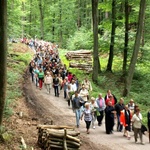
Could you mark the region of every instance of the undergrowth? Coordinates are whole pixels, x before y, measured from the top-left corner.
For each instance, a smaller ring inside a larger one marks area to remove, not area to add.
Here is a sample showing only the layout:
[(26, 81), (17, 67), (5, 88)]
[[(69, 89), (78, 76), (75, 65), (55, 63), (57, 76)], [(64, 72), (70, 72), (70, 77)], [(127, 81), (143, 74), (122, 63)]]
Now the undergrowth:
[(7, 82), (6, 99), (5, 103), (4, 116), (5, 118), (9, 118), (13, 113), (13, 108), (15, 105), (15, 100), (16, 100), (22, 96), (21, 83), (22, 85), (23, 78), (23, 74), (28, 64), (32, 57), (32, 54), (30, 53), (17, 52), (16, 54), (15, 50), (14, 52), (16, 45), (10, 44), (8, 47), (8, 53), (15, 54), (11, 56), (13, 57), (9, 57), (7, 65)]

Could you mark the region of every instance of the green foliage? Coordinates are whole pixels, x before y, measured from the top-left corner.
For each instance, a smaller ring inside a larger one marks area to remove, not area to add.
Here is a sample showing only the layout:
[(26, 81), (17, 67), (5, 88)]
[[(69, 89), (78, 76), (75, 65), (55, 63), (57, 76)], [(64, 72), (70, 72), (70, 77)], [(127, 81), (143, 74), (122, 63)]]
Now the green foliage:
[(92, 37), (93, 39), (92, 33), (88, 31), (88, 30), (84, 28), (80, 28), (80, 30), (76, 31), (73, 37), (72, 35), (68, 40), (67, 44), (67, 48), (71, 50), (84, 49), (92, 49), (93, 44), (92, 43)]
[[(14, 60), (17, 60), (17, 61), (22, 61), (22, 62), (20, 62), (21, 64), (19, 64), (21, 67), (25, 67), (26, 65), (28, 65), (29, 60), (31, 60), (32, 57), (31, 54), (28, 53), (25, 53), (18, 56), (17, 57), (14, 57)], [(23, 63), (22, 63), (23, 62)], [(23, 66), (22, 65), (23, 65)], [(25, 65), (25, 66), (24, 66)]]
[(5, 142), (7, 142), (5, 143), (11, 142), (12, 138), (13, 138), (12, 133), (7, 131), (6, 127), (2, 126), (0, 126), (0, 139)]

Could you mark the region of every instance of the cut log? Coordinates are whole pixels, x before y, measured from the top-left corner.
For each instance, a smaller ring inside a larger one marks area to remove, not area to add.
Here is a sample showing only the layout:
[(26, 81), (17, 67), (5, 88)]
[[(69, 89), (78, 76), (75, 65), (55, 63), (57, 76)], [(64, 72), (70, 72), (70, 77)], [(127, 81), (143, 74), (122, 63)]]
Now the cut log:
[[(47, 129), (46, 132), (51, 133), (62, 134), (63, 135), (64, 134), (64, 130), (59, 130), (51, 129)], [(67, 134), (73, 136), (77, 136), (81, 133), (73, 130), (67, 130)]]
[(50, 125), (39, 125), (38, 124), (37, 129), (42, 128), (42, 129), (46, 128), (53, 129), (65, 129), (63, 128), (70, 129), (76, 129), (74, 127), (68, 126), (64, 126)]
[(76, 68), (74, 67), (85, 68), (91, 68), (92, 66), (92, 64), (89, 64), (85, 63), (87, 64), (75, 63), (69, 63), (69, 67), (70, 67), (74, 68), (72, 67)]
[(72, 140), (76, 142), (80, 143), (80, 139), (79, 139), (75, 137), (73, 137), (69, 135), (67, 135), (67, 139)]
[[(81, 142), (78, 136), (80, 133), (81, 132), (75, 131), (74, 127), (63, 126), (47, 125), (38, 125), (38, 144), (42, 149), (47, 150), (54, 150), (59, 149), (68, 150), (70, 149), (74, 150), (78, 150), (81, 145)], [(63, 128), (63, 127), (67, 127), (68, 128)]]
[[(66, 140), (68, 146), (68, 144), (69, 144), (73, 145), (77, 147), (80, 147), (81, 143), (80, 141), (79, 143), (74, 141), (68, 140)], [(63, 139), (56, 138), (52, 137), (48, 138), (51, 140), (49, 141), (56, 141), (63, 142)]]
[(64, 131), (63, 144), (63, 148), (64, 150), (68, 150), (67, 147), (66, 136), (67, 138), (67, 131), (65, 127)]
[(87, 50), (89, 51), (85, 50), (80, 50), (78, 51), (71, 51), (67, 52), (65, 56), (66, 56), (66, 59), (71, 60), (75, 60), (88, 61), (88, 60), (91, 61), (92, 59), (92, 51)]
[(74, 53), (87, 54), (92, 54), (92, 51), (90, 50), (85, 50), (81, 49), (83, 50), (70, 51), (66, 53)]
[[(53, 148), (57, 148), (63, 150), (63, 146), (56, 145), (54, 144), (50, 144), (50, 147)], [(80, 150), (80, 148), (78, 148), (68, 147), (68, 150)], [(51, 150), (50, 148), (49, 150)]]

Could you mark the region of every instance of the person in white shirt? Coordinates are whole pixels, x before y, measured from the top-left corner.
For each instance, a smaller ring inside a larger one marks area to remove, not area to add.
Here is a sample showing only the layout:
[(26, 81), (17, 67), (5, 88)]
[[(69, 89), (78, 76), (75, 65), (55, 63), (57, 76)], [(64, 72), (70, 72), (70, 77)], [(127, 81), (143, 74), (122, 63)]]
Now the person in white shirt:
[(72, 80), (71, 85), (70, 83), (71, 89), (71, 91), (76, 92), (77, 91), (77, 87), (75, 81), (76, 80)]
[(96, 112), (96, 111), (98, 107), (98, 106), (96, 102), (94, 97), (91, 97), (90, 108), (92, 111), (92, 126), (94, 130), (95, 128), (94, 122), (95, 122), (97, 117)]
[(82, 84), (82, 89), (80, 91), (80, 93), (79, 93), (83, 100), (86, 102), (88, 101), (87, 97), (89, 96), (89, 93), (87, 89), (86, 89), (84, 84)]
[(139, 133), (140, 140), (142, 145), (144, 145), (143, 140), (141, 129), (142, 123), (142, 114), (140, 113), (140, 109), (138, 108), (137, 107), (136, 111), (131, 120), (133, 123), (134, 129), (134, 133), (135, 143), (139, 143), (137, 141), (137, 136)]
[(83, 85), (84, 83), (85, 87), (88, 91), (92, 91), (92, 86), (90, 81), (86, 78), (85, 78), (82, 83)]
[(50, 72), (47, 72), (47, 76), (46, 74), (45, 79), (44, 81), (46, 85), (47, 93), (50, 94), (51, 89), (53, 81), (53, 78), (50, 74)]

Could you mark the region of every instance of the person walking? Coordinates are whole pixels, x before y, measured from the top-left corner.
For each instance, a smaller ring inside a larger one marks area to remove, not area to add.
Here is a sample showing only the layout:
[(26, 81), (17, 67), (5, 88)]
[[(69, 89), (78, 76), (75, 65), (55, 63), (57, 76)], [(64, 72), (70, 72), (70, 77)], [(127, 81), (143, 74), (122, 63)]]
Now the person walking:
[(112, 134), (113, 133), (114, 119), (115, 115), (114, 117), (115, 110), (113, 106), (112, 107), (112, 103), (113, 102), (109, 101), (107, 107), (106, 105), (105, 114), (105, 120), (106, 134)]
[(33, 71), (35, 64), (33, 60), (31, 60), (31, 62), (29, 64), (29, 71), (31, 75), (32, 81), (33, 83), (34, 81), (34, 71)]
[(91, 83), (88, 79), (87, 77), (83, 80), (82, 84), (84, 84), (86, 89), (89, 91), (92, 91), (92, 87)]
[(49, 94), (50, 94), (53, 81), (53, 78), (50, 74), (50, 72), (47, 72), (47, 75), (45, 77), (45, 82), (48, 95)]
[(111, 90), (108, 90), (107, 93), (104, 98), (105, 100), (105, 101), (109, 99), (111, 97), (113, 97), (113, 101), (115, 101), (112, 103), (116, 104), (117, 103), (117, 99), (115, 95), (113, 94), (112, 94)]
[(121, 123), (124, 127), (124, 132), (123, 136), (128, 138), (129, 141), (131, 137), (129, 133), (131, 130), (131, 126), (130, 128), (131, 122), (131, 116), (132, 118), (131, 112), (128, 107), (128, 105), (125, 105), (125, 109), (123, 109), (120, 113), (120, 125)]
[(91, 97), (90, 108), (92, 111), (92, 125), (93, 129), (95, 129), (95, 125), (94, 124), (96, 120), (97, 116), (96, 112), (98, 107), (94, 97)]
[(38, 75), (39, 83), (39, 89), (41, 90), (43, 85), (44, 73), (42, 69), (40, 68)]
[(97, 115), (98, 126), (101, 126), (104, 115), (105, 106), (106, 108), (104, 97), (103, 99), (101, 92), (98, 97), (97, 99), (96, 97), (96, 101), (98, 108), (97, 106), (97, 111), (98, 111), (100, 115), (98, 117)]
[(143, 140), (143, 136), (141, 131), (142, 121), (142, 114), (140, 113), (140, 109), (138, 108), (137, 107), (136, 111), (131, 120), (133, 123), (134, 129), (134, 133), (135, 143), (138, 143), (137, 138), (139, 133), (140, 140), (142, 145), (144, 145)]
[(68, 81), (68, 77), (64, 77), (66, 78), (63, 80), (63, 85), (64, 95), (64, 99), (68, 98), (67, 97), (67, 91), (69, 82)]
[(79, 122), (81, 115), (81, 103), (84, 103), (84, 100), (78, 95), (78, 91), (76, 91), (75, 94), (75, 96), (72, 100), (72, 108), (75, 113), (76, 117), (76, 124), (77, 128), (79, 128), (80, 122)]
[(55, 96), (59, 97), (59, 77), (58, 79), (57, 75), (56, 73), (53, 79), (53, 84)]
[(90, 108), (90, 103), (86, 102), (85, 104), (85, 108), (82, 114), (81, 119), (81, 121), (84, 115), (84, 120), (86, 124), (86, 127), (87, 131), (86, 129), (87, 134), (91, 133), (89, 131), (92, 119), (92, 112)]
[(147, 115), (148, 125), (149, 137), (149, 144), (150, 142), (150, 111), (148, 111)]
[(134, 114), (135, 106), (134, 100), (132, 99), (131, 98), (128, 104), (128, 109), (131, 111), (132, 115)]
[(88, 99), (89, 93), (87, 89), (86, 89), (84, 84), (82, 84), (82, 87), (79, 93), (80, 95), (86, 104), (86, 102), (88, 101), (87, 97)]
[(120, 98), (120, 101), (115, 105), (115, 109), (117, 114), (117, 131), (122, 132), (123, 126), (120, 122), (120, 116), (121, 112), (125, 107), (124, 103), (124, 99), (122, 98)]

